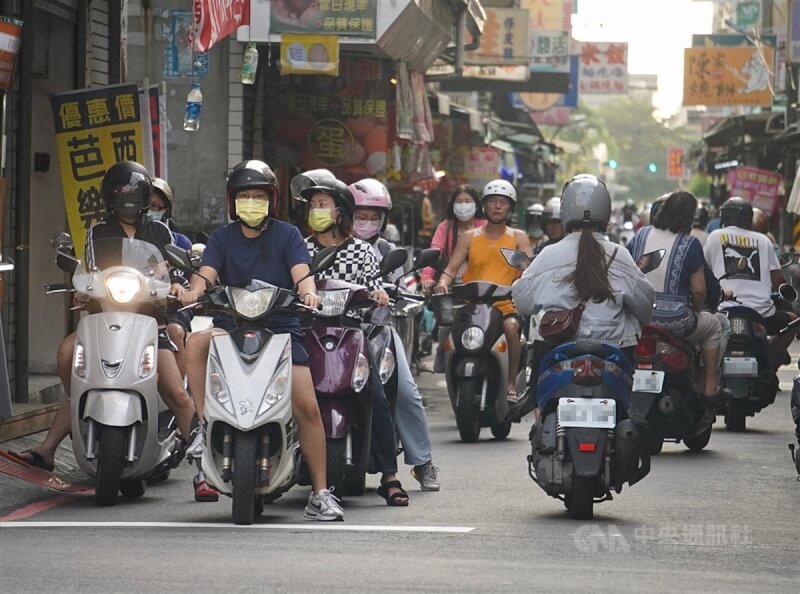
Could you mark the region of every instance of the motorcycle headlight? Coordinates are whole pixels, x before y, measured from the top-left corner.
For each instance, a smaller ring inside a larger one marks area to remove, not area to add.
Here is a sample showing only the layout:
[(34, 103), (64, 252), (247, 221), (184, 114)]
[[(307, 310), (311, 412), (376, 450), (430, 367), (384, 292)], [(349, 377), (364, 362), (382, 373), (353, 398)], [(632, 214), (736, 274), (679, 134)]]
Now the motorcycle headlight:
[(319, 291), (319, 295), (321, 299), (321, 309), (318, 315), (333, 317), (339, 316), (344, 313), (349, 295), (350, 289), (338, 289), (327, 291)]
[(382, 384), (385, 384), (393, 374), (396, 366), (396, 361), (392, 349), (386, 348), (381, 359), (379, 369), (379, 377)]
[(478, 350), (484, 345), (484, 331), (480, 328), (476, 326), (471, 326), (462, 332), (461, 339), (462, 344), (466, 350)]
[(269, 309), (275, 290), (274, 288), (265, 288), (254, 291), (249, 291), (242, 288), (231, 288), (231, 299), (234, 309), (238, 315), (249, 320), (254, 320), (263, 316)]
[(211, 357), (209, 360), (209, 365), (207, 387), (207, 393), (232, 415), (236, 415), (234, 409), (230, 394), (230, 391), (219, 364), (215, 358)]
[(359, 354), (352, 378), (351, 385), (355, 392), (359, 392), (363, 389), (367, 382), (369, 377), (369, 366), (367, 357), (362, 354)]
[(105, 288), (112, 300), (121, 304), (126, 304), (131, 302), (136, 296), (141, 288), (141, 284), (140, 280), (136, 275), (125, 272), (118, 272), (108, 276), (105, 280)]
[(280, 364), (279, 364), (268, 385), (268, 387), (257, 412), (257, 418), (268, 411), (284, 397), (289, 390), (291, 368), (289, 364), (289, 359), (285, 351)]

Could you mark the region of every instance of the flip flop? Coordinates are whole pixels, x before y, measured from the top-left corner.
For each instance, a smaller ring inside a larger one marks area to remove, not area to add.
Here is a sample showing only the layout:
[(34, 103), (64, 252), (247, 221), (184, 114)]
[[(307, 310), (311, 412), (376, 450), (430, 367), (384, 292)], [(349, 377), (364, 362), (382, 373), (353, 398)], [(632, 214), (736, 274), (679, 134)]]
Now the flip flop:
[[(377, 494), (384, 498), (388, 506), (399, 506), (404, 507), (408, 506), (409, 502), (408, 493), (403, 489), (399, 480), (393, 480), (385, 483), (381, 483), (377, 490)], [(392, 494), (389, 496), (389, 490), (393, 488), (399, 489)]]
[[(8, 451), (9, 455), (18, 461), (34, 467), (36, 467), (52, 473), (54, 469), (54, 463), (49, 463), (37, 452), (29, 449), (21, 452)], [(30, 458), (22, 457), (27, 454)]]
[(512, 404), (516, 404), (520, 402), (524, 396), (524, 392), (520, 394), (515, 390), (508, 390), (506, 396), (507, 401)]

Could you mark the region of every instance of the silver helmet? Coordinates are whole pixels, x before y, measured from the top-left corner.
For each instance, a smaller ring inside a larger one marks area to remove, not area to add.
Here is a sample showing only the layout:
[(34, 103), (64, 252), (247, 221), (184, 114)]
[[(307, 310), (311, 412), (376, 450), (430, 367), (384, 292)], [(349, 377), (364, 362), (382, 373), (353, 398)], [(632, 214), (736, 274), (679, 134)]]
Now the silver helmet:
[(561, 218), (566, 231), (570, 232), (579, 227), (598, 227), (602, 229), (607, 227), (611, 213), (611, 198), (605, 185), (597, 176), (586, 174), (579, 174), (570, 179), (563, 187), (561, 202)]

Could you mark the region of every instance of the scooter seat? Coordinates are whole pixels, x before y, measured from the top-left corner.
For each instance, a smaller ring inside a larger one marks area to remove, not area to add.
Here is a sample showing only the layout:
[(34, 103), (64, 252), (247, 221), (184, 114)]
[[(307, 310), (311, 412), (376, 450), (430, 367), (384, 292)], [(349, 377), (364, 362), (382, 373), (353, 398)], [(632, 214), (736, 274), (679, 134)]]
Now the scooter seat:
[(606, 344), (587, 341), (579, 341), (565, 347), (562, 351), (567, 356), (572, 358), (584, 355), (592, 355), (604, 359), (616, 353), (618, 350)]

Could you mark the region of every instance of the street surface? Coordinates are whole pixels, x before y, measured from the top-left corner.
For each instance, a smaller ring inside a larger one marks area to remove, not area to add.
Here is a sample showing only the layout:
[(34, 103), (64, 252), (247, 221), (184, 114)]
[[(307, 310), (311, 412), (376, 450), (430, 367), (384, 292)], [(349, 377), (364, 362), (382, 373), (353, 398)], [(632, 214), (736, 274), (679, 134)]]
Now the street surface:
[[(145, 497), (109, 508), (95, 508), (92, 497), (64, 495), (0, 474), (0, 587), (3, 592), (429, 592), (722, 592), (800, 593), (800, 541), (797, 522), (800, 488), (787, 446), (792, 440), (793, 427), (789, 411), (789, 391), (796, 366), (781, 371), (781, 390), (774, 405), (749, 420), (746, 434), (728, 434), (719, 418), (707, 451), (692, 454), (682, 445), (666, 444), (649, 476), (611, 501), (596, 506), (593, 523), (569, 520), (561, 503), (545, 495), (527, 475), (529, 419), (515, 426), (507, 442), (493, 441), (487, 428), (478, 444), (460, 443), (441, 376), (425, 373), (418, 379), (428, 406), (436, 465), (440, 466), (441, 492), (421, 492), (405, 466), (399, 476), (410, 493), (409, 508), (388, 508), (374, 492), (378, 477), (370, 477), (368, 494), (345, 501), (346, 523), (325, 524), (302, 521), (308, 489), (298, 487), (268, 508), (253, 527), (234, 527), (230, 522), (230, 500), (224, 497), (217, 503), (194, 503), (191, 482), (193, 469), (184, 463), (166, 482), (149, 487)], [(62, 478), (81, 480), (63, 452), (59, 457)], [(797, 361), (800, 343), (795, 343), (793, 361)]]

